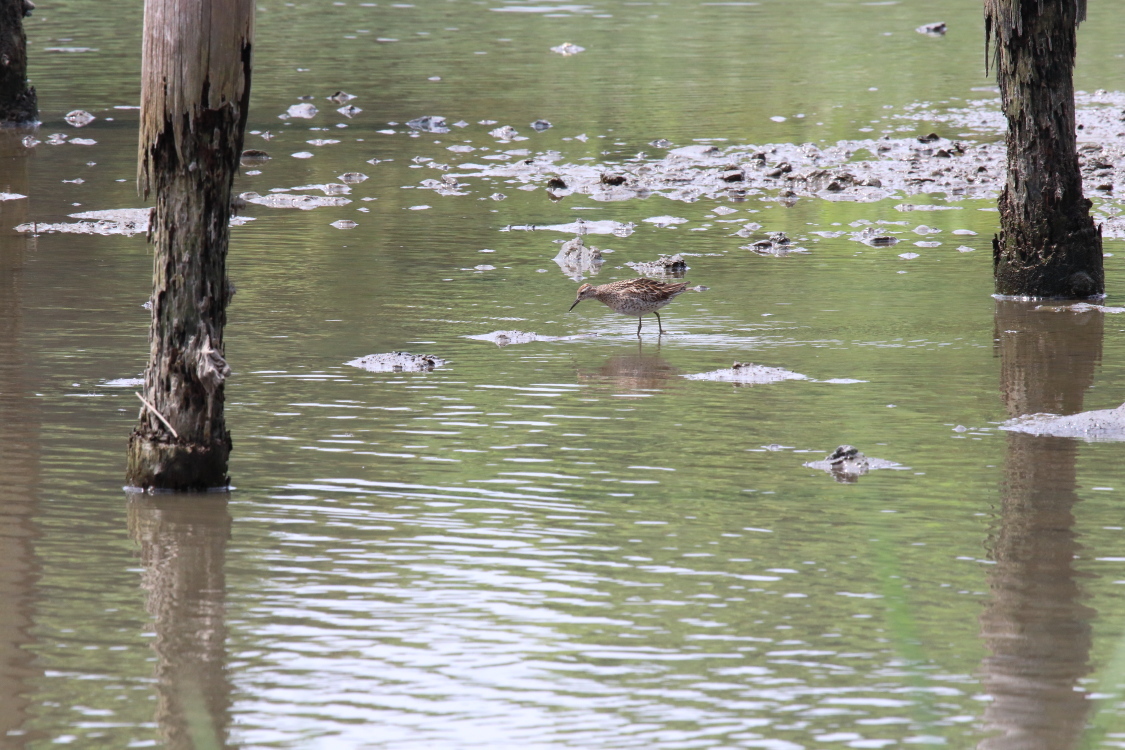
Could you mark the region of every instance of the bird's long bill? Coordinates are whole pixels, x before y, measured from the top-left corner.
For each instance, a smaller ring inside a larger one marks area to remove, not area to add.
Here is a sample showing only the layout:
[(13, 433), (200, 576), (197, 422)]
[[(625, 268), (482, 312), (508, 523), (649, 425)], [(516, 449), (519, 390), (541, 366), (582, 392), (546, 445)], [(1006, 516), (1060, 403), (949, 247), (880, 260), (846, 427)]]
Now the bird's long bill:
[(572, 311), (575, 306), (581, 301), (583, 300), (579, 299), (576, 299), (574, 303), (572, 304), (568, 310), (568, 312)]

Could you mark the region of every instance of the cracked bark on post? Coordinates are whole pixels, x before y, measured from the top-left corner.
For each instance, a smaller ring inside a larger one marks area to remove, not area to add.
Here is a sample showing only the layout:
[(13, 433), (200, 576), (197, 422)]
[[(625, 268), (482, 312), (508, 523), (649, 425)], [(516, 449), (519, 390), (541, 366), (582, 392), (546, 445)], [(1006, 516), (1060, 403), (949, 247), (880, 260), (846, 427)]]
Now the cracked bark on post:
[(38, 117), (36, 89), (28, 85), (27, 72), (26, 39), (22, 21), (23, 17), (30, 14), (34, 5), (26, 0), (0, 0), (0, 125), (23, 125), (36, 124)]
[(224, 355), (223, 333), (231, 290), (226, 274), (231, 188), (242, 148), (250, 89), (254, 5), (247, 0), (145, 0), (138, 186), (144, 195), (156, 191), (149, 238), (155, 246), (149, 364), (145, 374), (145, 397), (178, 434), (175, 438), (151, 409), (144, 408), (129, 441), (127, 480), (133, 487), (198, 490), (226, 485), (231, 439), (224, 420), (224, 382), (231, 372)]
[(986, 61), (990, 42), (995, 44), (994, 62), (1007, 123), (1007, 178), (999, 202), (1001, 232), (993, 239), (995, 290), (1004, 295), (1083, 298), (1104, 292), (1101, 232), (1090, 217), (1090, 201), (1084, 198), (1076, 148), (1073, 76), (1077, 25), (1085, 18), (1086, 0), (985, 0)]

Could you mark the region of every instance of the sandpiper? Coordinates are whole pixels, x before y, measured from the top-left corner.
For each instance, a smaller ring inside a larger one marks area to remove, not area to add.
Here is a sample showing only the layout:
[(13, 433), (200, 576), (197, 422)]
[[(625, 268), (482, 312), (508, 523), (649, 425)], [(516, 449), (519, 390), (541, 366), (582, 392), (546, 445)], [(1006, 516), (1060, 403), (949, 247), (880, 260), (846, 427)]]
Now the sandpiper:
[(638, 317), (637, 336), (641, 333), (642, 316), (651, 313), (656, 314), (660, 334), (664, 333), (658, 310), (666, 305), (674, 298), (687, 289), (687, 283), (669, 283), (643, 278), (635, 278), (596, 286), (584, 284), (577, 289), (577, 298), (570, 308), (571, 311), (581, 301), (587, 299), (596, 299), (620, 314)]

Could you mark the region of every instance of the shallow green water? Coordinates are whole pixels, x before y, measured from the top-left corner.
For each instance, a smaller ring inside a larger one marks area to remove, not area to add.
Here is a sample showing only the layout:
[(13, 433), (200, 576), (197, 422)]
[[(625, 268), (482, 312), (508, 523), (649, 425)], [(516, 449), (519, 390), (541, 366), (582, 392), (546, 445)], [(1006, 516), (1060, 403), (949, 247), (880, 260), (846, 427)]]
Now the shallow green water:
[[(126, 438), (136, 418), (135, 388), (112, 382), (139, 376), (145, 365), (151, 261), (143, 236), (16, 235), (9, 228), (78, 211), (141, 206), (133, 187), (136, 110), (139, 51), (139, 4), (43, 3), (28, 28), (46, 135), (60, 131), (98, 144), (2, 148), (0, 189), (30, 197), (0, 203), (0, 534), (0, 746), (319, 748), (889, 747), (943, 742), (950, 747), (1114, 747), (1125, 739), (1110, 667), (1125, 632), (1125, 479), (1120, 446), (1005, 434), (997, 424), (1020, 413), (1110, 408), (1125, 400), (1123, 322), (1115, 316), (1048, 314), (990, 298), (990, 203), (963, 201), (947, 212), (903, 213), (884, 203), (730, 201), (601, 203), (468, 178), (468, 196), (440, 196), (416, 185), (442, 174), (414, 156), (454, 163), (448, 145), (472, 143), (475, 159), (516, 149), (559, 149), (568, 161), (621, 162), (663, 137), (678, 145), (826, 141), (884, 133), (925, 134), (939, 125), (893, 117), (915, 102), (950, 103), (987, 96), (978, 3), (947, 3), (939, 20), (925, 2), (593, 3), (260, 3), (251, 127), (277, 137), (246, 139), (275, 157), (237, 180), (239, 192), (333, 182), (345, 171), (366, 173), (347, 206), (301, 211), (249, 207), (250, 224), (232, 229), (227, 414), (235, 445), (230, 497), (137, 498), (122, 492)], [(576, 286), (551, 260), (566, 234), (501, 230), (581, 218), (637, 223), (632, 236), (587, 238), (612, 253), (594, 283), (633, 276), (623, 263), (690, 252), (687, 281), (711, 287), (666, 307), (663, 338), (591, 302), (567, 314)], [(1117, 3), (1093, 3), (1080, 36), (1079, 88), (1125, 88)], [(845, 442), (907, 468), (873, 472), (848, 485), (805, 465)], [(809, 379), (744, 387), (682, 378), (737, 361), (785, 368)], [(370, 374), (343, 363), (392, 349), (434, 354), (450, 364), (428, 374)], [(860, 221), (907, 221), (903, 245), (881, 249), (811, 234)], [(732, 232), (748, 220), (804, 240), (807, 255), (758, 258)], [(500, 330), (597, 337), (507, 347), (467, 338)], [(413, 137), (401, 123), (428, 114), (471, 125)], [(1123, 243), (1106, 242), (1110, 304), (1118, 304)], [(314, 120), (276, 119), (304, 94), (322, 111)], [(343, 88), (364, 112), (347, 120), (324, 97)], [(499, 146), (487, 131), (507, 123), (529, 139)], [(77, 107), (100, 118), (79, 132), (61, 119)], [(912, 30), (945, 19), (951, 33), (934, 40)], [(588, 50), (568, 59), (547, 50), (567, 40)], [(643, 220), (664, 214), (688, 220), (666, 229)], [(943, 230), (925, 239), (908, 231), (921, 223)], [(527, 125), (540, 117), (555, 125), (542, 134)], [(96, 52), (45, 52), (64, 45)]]

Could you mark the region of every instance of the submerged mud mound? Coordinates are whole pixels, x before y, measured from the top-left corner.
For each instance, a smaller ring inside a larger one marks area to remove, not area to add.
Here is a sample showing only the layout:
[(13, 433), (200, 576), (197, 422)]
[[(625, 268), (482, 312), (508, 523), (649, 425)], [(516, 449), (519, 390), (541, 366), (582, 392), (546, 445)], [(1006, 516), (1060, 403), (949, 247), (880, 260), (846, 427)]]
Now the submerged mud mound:
[(822, 460), (804, 463), (805, 467), (822, 470), (830, 474), (837, 482), (846, 483), (855, 483), (859, 477), (871, 471), (883, 469), (905, 470), (909, 468), (898, 463), (883, 459), (868, 457), (853, 446), (844, 444), (839, 446), (830, 454)]
[(770, 234), (768, 238), (741, 247), (741, 249), (747, 249), (764, 256), (784, 257), (794, 254), (802, 254), (810, 252), (805, 248), (793, 245), (789, 237), (783, 232), (775, 232)]
[(500, 231), (553, 231), (579, 235), (592, 234), (610, 234), (620, 237), (627, 237), (633, 233), (636, 225), (631, 222), (624, 223), (611, 220), (587, 220), (579, 219), (575, 221), (563, 224), (539, 225), (530, 224), (518, 225), (509, 225)]
[[(686, 379), (733, 383), (737, 385), (750, 385), (765, 384), (790, 380), (802, 380), (814, 383), (833, 384), (856, 384), (868, 382), (851, 378), (835, 378), (823, 380), (816, 380), (805, 375), (780, 368), (736, 362), (730, 368), (700, 373), (683, 375)], [(706, 290), (706, 287), (700, 287), (695, 290)]]
[(567, 276), (575, 281), (580, 281), (587, 275), (592, 276), (597, 274), (604, 262), (601, 250), (594, 246), (586, 246), (581, 235), (563, 244), (554, 261)]
[(493, 342), (499, 347), (537, 342), (567, 341), (595, 337), (600, 334), (595, 333), (564, 336), (552, 336), (540, 335), (533, 332), (511, 331), (495, 331), (487, 334), (471, 335), (464, 338)]
[(1081, 302), (1067, 305), (1051, 305), (1053, 304), (1040, 305), (1035, 308), (1037, 311), (1054, 312), (1066, 312), (1079, 313), (1098, 312), (1106, 314), (1116, 314), (1125, 313), (1125, 307), (1117, 307)]
[(53, 233), (114, 235), (131, 236), (137, 234), (148, 233), (151, 208), (138, 208), (136, 209), (117, 209), (70, 214), (70, 218), (85, 219), (77, 222), (41, 223), (34, 222), (22, 224), (15, 227), (15, 231), (34, 234)]
[[(295, 208), (301, 210), (310, 210), (321, 207), (330, 206), (342, 206), (352, 203), (350, 199), (345, 198), (335, 195), (315, 196), (317, 195), (276, 193), (264, 196), (254, 192), (244, 192), (238, 197), (247, 203), (251, 203), (272, 208)], [(307, 186), (314, 189), (319, 186)]]
[[(134, 236), (148, 233), (152, 208), (137, 208), (135, 209), (113, 209), (69, 214), (70, 218), (82, 219), (83, 221), (47, 223), (29, 222), (15, 226), (14, 231), (31, 234), (56, 233)], [(247, 217), (231, 216), (229, 226), (239, 226), (255, 219)]]
[(1125, 441), (1125, 404), (1114, 409), (1090, 411), (1071, 415), (1057, 415), (1044, 413), (1022, 416), (1009, 420), (1001, 425), (1000, 429), (1015, 432), (1021, 432), (1034, 435), (1073, 438), (1091, 442), (1108, 442)]
[(695, 374), (686, 374), (681, 377), (692, 380), (703, 380), (733, 383), (739, 385), (753, 385), (773, 383), (789, 380), (809, 380), (807, 376), (780, 368), (735, 362), (730, 368)]
[(396, 372), (428, 372), (445, 365), (447, 361), (431, 355), (416, 355), (404, 352), (393, 352), (389, 353), (367, 355), (350, 361), (344, 364), (377, 373)]
[(662, 254), (657, 260), (645, 262), (626, 262), (625, 265), (631, 268), (638, 274), (642, 276), (656, 276), (682, 278), (686, 273), (689, 267), (681, 254), (677, 253), (671, 256)]

